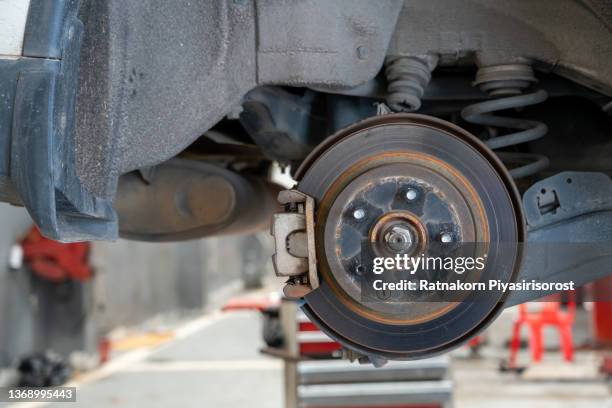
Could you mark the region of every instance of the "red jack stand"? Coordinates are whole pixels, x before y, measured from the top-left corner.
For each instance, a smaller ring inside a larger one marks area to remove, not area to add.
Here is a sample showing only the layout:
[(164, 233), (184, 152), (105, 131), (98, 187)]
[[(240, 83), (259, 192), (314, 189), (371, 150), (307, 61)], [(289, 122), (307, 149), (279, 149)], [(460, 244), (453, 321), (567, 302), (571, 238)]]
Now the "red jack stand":
[(540, 310), (532, 312), (528, 311), (525, 304), (519, 305), (519, 314), (514, 323), (510, 348), (509, 369), (516, 368), (516, 358), (520, 344), (520, 330), (523, 325), (527, 325), (529, 329), (529, 346), (531, 353), (531, 358), (533, 362), (540, 362), (543, 354), (543, 346), (542, 331), (545, 326), (554, 326), (559, 330), (561, 350), (565, 361), (572, 361), (573, 357), (572, 330), (576, 306), (573, 292), (569, 292), (569, 300), (565, 311), (561, 309), (561, 302), (557, 301), (544, 302)]

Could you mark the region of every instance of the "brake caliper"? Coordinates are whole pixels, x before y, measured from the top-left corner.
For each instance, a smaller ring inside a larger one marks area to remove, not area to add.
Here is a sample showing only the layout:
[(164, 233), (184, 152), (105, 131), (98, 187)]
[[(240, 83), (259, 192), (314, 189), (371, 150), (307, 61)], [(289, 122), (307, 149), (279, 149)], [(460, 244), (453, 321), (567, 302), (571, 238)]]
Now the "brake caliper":
[(276, 275), (280, 277), (289, 277), (283, 291), (288, 298), (301, 298), (319, 286), (314, 238), (314, 199), (307, 195), (296, 190), (284, 190), (279, 193), (278, 199), (281, 204), (285, 206), (285, 212), (274, 215), (271, 232), (275, 241), (275, 253), (272, 258)]

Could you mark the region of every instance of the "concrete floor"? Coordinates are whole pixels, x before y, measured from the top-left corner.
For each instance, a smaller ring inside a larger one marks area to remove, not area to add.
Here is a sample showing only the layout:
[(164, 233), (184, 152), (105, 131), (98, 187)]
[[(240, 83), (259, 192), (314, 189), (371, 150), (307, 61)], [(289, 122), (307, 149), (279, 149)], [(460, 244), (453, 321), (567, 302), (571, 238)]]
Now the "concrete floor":
[(168, 343), (151, 352), (128, 355), (127, 361), (110, 370), (109, 375), (95, 376), (91, 382), (85, 376), (85, 384), (79, 387), (77, 404), (50, 404), (51, 407), (73, 408), (79, 406), (91, 408), (106, 407), (148, 407), (152, 408), (176, 406), (181, 408), (198, 407), (232, 408), (237, 407), (280, 408), (282, 404), (282, 365), (278, 360), (263, 356), (258, 351), (262, 345), (260, 314), (248, 312), (233, 312), (213, 317), (203, 323), (203, 327)]
[[(506, 344), (510, 336), (513, 321), (517, 310), (515, 308), (504, 311), (486, 331), (484, 337), (487, 343), (480, 352), (480, 357), (472, 358), (466, 347), (452, 351), (454, 391), (454, 408), (608, 408), (612, 408), (612, 389), (609, 383), (598, 374), (599, 355), (592, 351), (579, 351), (575, 353), (573, 363), (563, 362), (558, 350), (558, 335), (554, 329), (544, 329), (544, 344), (546, 351), (540, 364), (532, 364), (527, 350), (523, 349), (518, 353), (517, 364), (527, 368), (522, 374), (499, 371), (500, 362), (507, 361), (509, 353)], [(578, 310), (574, 330), (574, 345), (578, 346), (588, 341), (590, 330), (588, 313), (583, 310)], [(525, 327), (522, 334), (525, 339), (527, 330)]]
[[(152, 349), (139, 349), (120, 356), (99, 370), (79, 378), (78, 403), (49, 404), (53, 407), (127, 407), (216, 407), (282, 408), (283, 384), (281, 361), (260, 355), (258, 351), (262, 345), (260, 315), (253, 312), (217, 313), (199, 318), (176, 331), (176, 339)], [(543, 366), (562, 368), (567, 372), (577, 374), (560, 381), (540, 377), (537, 381), (528, 380), (514, 373), (501, 373), (498, 369), (499, 361), (508, 356), (503, 344), (509, 333), (508, 326), (512, 319), (512, 311), (501, 316), (488, 331), (489, 345), (483, 348), (481, 358), (470, 358), (465, 347), (453, 352), (452, 378), (454, 382), (454, 408), (506, 407), (519, 408), (612, 408), (612, 395), (608, 384), (599, 377), (579, 374), (594, 365), (592, 353), (579, 353), (574, 364), (559, 363), (559, 354), (547, 353)], [(519, 360), (526, 361), (528, 355), (523, 351)]]
[(454, 393), (454, 408), (571, 408), (612, 408), (612, 395), (608, 386), (603, 381), (581, 380), (566, 380), (562, 381), (550, 380), (526, 380), (513, 373), (500, 373), (497, 368), (497, 361), (488, 359), (476, 360), (461, 360), (455, 359), (453, 363)]

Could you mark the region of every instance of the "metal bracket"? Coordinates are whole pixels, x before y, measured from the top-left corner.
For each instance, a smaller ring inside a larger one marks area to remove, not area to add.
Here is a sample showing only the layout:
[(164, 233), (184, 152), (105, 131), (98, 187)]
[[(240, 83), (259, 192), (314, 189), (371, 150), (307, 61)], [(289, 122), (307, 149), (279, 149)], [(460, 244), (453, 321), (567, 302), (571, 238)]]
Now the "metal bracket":
[(525, 192), (523, 198), (523, 206), (526, 220), (530, 230), (534, 230), (582, 215), (600, 211), (612, 210), (612, 182), (606, 174), (585, 172), (563, 172), (536, 183)]
[(278, 201), (287, 208), (287, 212), (274, 215), (271, 232), (274, 237), (275, 245), (275, 252), (272, 258), (276, 275), (282, 277), (290, 277), (284, 289), (285, 295), (290, 298), (299, 298), (319, 287), (314, 236), (314, 198), (296, 190), (284, 190), (279, 193)]
[[(537, 182), (523, 194), (523, 207), (526, 220), (529, 227), (527, 241), (523, 247), (523, 263), (518, 280), (545, 282), (572, 282), (578, 287), (605, 276), (609, 276), (611, 272), (609, 266), (612, 261), (612, 243), (610, 239), (612, 228), (612, 181), (606, 174), (583, 172), (564, 172)], [(505, 304), (505, 308), (539, 298), (548, 293), (541, 291), (516, 291), (511, 293)]]

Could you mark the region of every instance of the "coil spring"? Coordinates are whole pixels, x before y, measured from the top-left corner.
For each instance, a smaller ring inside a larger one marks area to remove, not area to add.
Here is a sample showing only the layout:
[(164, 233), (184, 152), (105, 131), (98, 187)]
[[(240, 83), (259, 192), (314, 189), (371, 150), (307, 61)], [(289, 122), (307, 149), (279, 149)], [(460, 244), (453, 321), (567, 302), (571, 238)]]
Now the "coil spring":
[[(497, 99), (490, 100), (469, 105), (462, 110), (461, 115), (466, 122), (490, 127), (517, 130), (517, 132), (494, 137), (484, 142), (492, 149), (498, 149), (533, 141), (544, 137), (548, 131), (546, 124), (533, 120), (493, 115), (494, 112), (510, 109), (520, 108), (541, 103), (548, 99), (547, 91), (541, 90), (526, 94), (521, 94), (523, 90), (535, 81), (530, 66), (505, 66), (501, 69), (495, 66), (495, 70), (489, 70), (479, 74), (481, 80), (477, 77), (476, 83), (484, 90)], [(511, 152), (501, 152), (497, 154), (503, 162), (516, 164), (514, 168), (509, 171), (513, 178), (520, 178), (535, 174), (549, 166), (549, 161), (547, 157), (538, 154)]]
[(393, 111), (400, 112), (412, 112), (418, 110), (421, 106), (421, 99), (424, 93), (425, 88), (431, 79), (431, 72), (437, 61), (437, 58), (430, 56), (399, 56), (395, 57), (388, 57), (386, 61), (385, 74), (388, 82), (386, 103)]

